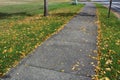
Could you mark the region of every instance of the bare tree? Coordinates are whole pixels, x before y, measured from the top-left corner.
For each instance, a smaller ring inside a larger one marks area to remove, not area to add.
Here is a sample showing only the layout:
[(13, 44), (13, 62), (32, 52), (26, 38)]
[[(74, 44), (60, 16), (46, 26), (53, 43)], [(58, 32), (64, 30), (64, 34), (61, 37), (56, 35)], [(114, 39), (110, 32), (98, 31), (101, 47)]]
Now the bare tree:
[(46, 0), (44, 0), (44, 16), (48, 16), (48, 1)]

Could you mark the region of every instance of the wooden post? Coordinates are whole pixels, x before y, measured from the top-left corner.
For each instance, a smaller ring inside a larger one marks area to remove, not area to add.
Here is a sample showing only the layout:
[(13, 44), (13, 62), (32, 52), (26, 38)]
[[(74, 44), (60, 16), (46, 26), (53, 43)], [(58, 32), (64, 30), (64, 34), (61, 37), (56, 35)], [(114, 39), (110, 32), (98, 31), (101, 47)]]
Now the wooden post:
[(48, 4), (47, 0), (44, 0), (44, 16), (48, 16)]
[(113, 0), (110, 0), (109, 8), (108, 15), (108, 19), (110, 16), (111, 9), (112, 1)]

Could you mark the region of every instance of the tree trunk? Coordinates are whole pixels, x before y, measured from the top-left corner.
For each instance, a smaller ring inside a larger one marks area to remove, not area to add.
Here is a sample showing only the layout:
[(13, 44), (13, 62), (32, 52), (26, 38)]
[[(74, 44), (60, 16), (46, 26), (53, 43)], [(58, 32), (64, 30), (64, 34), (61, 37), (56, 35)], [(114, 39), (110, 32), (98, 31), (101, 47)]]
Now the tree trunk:
[(76, 6), (78, 3), (78, 1), (76, 0), (75, 1)]
[(48, 16), (48, 4), (47, 0), (44, 0), (44, 16)]
[(110, 16), (111, 7), (112, 3), (112, 0), (110, 0), (109, 8), (108, 15), (108, 19)]

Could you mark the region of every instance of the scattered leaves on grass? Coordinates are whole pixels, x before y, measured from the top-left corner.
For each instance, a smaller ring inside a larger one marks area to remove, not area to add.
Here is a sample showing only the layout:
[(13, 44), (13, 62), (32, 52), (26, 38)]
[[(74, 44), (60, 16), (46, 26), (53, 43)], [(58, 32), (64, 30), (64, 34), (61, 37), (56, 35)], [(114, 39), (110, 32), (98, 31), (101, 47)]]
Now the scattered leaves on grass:
[(111, 12), (111, 18), (107, 18), (105, 19), (107, 13), (107, 9), (101, 5), (98, 4), (96, 5), (98, 10), (97, 11), (98, 21), (99, 19), (98, 23), (99, 21), (98, 26), (99, 24), (98, 29), (98, 38), (97, 36), (98, 41), (97, 46), (98, 44), (98, 67), (101, 69), (97, 69), (97, 73), (99, 80), (119, 80), (119, 77), (120, 73), (117, 72), (120, 71), (120, 67), (119, 63), (120, 57), (119, 58), (120, 54), (120, 48), (119, 44), (120, 36), (119, 37), (120, 33), (120, 29), (119, 27), (120, 23), (120, 19), (119, 21)]
[[(7, 72), (9, 67), (9, 70), (12, 67), (16, 66), (19, 62), (20, 59), (25, 57), (25, 56), (36, 48), (45, 40), (51, 36), (51, 34), (52, 34), (60, 30), (61, 30), (61, 26), (63, 29), (63, 27), (72, 17), (78, 13), (80, 9), (83, 5), (82, 6), (80, 5), (75, 6), (64, 3), (62, 3), (61, 6), (56, 6), (58, 7), (54, 9), (49, 11), (49, 15), (48, 17), (44, 17), (40, 14), (33, 15), (29, 16), (14, 16), (14, 15), (5, 19), (0, 21), (0, 36), (1, 34), (0, 39), (0, 76)], [(63, 69), (62, 71), (64, 71)]]
[(99, 80), (111, 80), (107, 77), (104, 77)]

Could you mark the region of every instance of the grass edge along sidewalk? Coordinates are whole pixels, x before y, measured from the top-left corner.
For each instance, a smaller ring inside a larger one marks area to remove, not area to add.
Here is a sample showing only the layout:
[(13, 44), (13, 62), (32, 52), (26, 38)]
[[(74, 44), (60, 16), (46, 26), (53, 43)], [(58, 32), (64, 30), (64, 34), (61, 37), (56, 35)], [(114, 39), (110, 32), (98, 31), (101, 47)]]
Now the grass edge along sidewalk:
[(0, 31), (0, 50), (0, 76), (6, 75), (4, 74), (9, 71), (11, 67), (14, 67), (19, 63), (20, 59), (24, 58), (25, 56), (39, 46), (40, 44), (54, 33), (57, 31), (64, 25), (74, 16), (78, 13), (83, 6), (84, 5), (79, 5), (75, 6), (75, 5), (66, 4), (65, 2), (64, 6), (62, 2), (62, 6), (56, 9), (51, 9), (50, 14), (48, 17), (44, 17), (40, 15), (28, 16), (21, 20), (22, 19), (18, 20), (23, 16), (18, 16), (16, 21), (11, 19), (15, 16), (9, 17), (10, 21), (7, 20), (7, 18), (3, 20), (2, 24), (0, 21), (0, 25), (4, 27), (2, 27), (2, 31)]
[(97, 22), (99, 26), (98, 31), (98, 53), (99, 57), (98, 55), (99, 63), (98, 61), (99, 66), (97, 68), (97, 74), (99, 75), (97, 75), (99, 79), (97, 80), (120, 80), (120, 35), (119, 37), (120, 33), (120, 20), (112, 13), (111, 12), (111, 17), (109, 18), (107, 18), (107, 10), (108, 12), (107, 8), (106, 8), (99, 4), (96, 4), (97, 8), (98, 22)]

